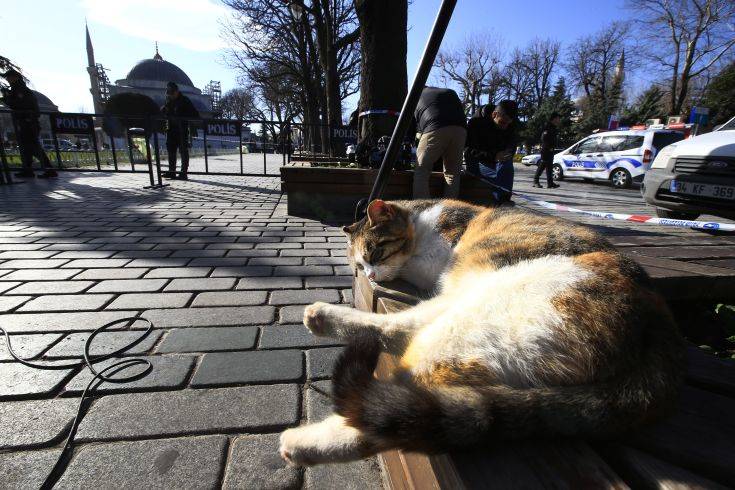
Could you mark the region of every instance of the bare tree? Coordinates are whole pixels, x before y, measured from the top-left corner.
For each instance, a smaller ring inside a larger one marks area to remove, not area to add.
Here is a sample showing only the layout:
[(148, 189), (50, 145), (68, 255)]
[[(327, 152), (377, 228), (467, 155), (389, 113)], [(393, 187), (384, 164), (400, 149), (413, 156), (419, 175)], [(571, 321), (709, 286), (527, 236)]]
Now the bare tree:
[(530, 80), (532, 92), (531, 101), (531, 105), (535, 111), (539, 108), (550, 91), (553, 81), (553, 77), (559, 57), (560, 49), (560, 42), (549, 39), (542, 39), (536, 38), (526, 47), (519, 58), (519, 63), (527, 72)]
[(248, 119), (256, 117), (256, 106), (254, 94), (255, 89), (252, 87), (239, 87), (230, 90), (223, 95), (221, 101), (222, 117), (229, 119)]
[(468, 114), (473, 114), (482, 104), (483, 95), (487, 96), (488, 102), (493, 102), (503, 83), (503, 77), (500, 69), (503, 59), (502, 41), (494, 35), (487, 33), (469, 35), (458, 47), (443, 50), (439, 52), (435, 62), (435, 67), (439, 69), (438, 77), (441, 82), (447, 85), (453, 85), (458, 88), (459, 94)]
[[(627, 7), (635, 12), (641, 20), (638, 24), (638, 30), (641, 37), (648, 40), (647, 54), (652, 62), (653, 67), (659, 66), (669, 73), (670, 80), (669, 109), (672, 114), (680, 114), (689, 93), (693, 79), (708, 72), (723, 58), (732, 54), (735, 43), (735, 2), (730, 0), (628, 0)], [(661, 32), (666, 32), (668, 36), (663, 36)]]

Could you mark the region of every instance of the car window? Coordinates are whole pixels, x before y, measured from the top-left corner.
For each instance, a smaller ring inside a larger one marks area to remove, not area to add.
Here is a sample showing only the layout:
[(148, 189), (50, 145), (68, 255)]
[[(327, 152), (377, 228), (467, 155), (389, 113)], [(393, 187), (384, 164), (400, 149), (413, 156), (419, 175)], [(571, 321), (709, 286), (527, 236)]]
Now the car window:
[(612, 136), (607, 136), (603, 137), (601, 142), (596, 151), (603, 152), (611, 152), (620, 151), (624, 145), (627, 137), (624, 135), (616, 135)]
[(684, 134), (679, 132), (673, 132), (669, 133), (655, 133), (653, 139), (652, 144), (656, 151), (659, 151), (666, 146), (684, 139)]
[(585, 153), (592, 152), (596, 151), (598, 145), (599, 137), (591, 137), (581, 142), (576, 149), (575, 153)]
[(642, 147), (644, 142), (644, 136), (627, 136), (623, 142), (620, 145), (616, 151), (620, 151), (633, 150), (638, 149)]

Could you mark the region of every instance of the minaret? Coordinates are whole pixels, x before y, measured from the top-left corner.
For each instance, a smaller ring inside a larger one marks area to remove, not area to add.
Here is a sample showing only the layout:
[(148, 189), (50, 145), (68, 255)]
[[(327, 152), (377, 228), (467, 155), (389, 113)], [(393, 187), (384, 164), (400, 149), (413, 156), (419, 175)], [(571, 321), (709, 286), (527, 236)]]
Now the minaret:
[(622, 85), (624, 81), (625, 72), (624, 74), (625, 66), (625, 53), (624, 48), (619, 60), (615, 68), (614, 76), (614, 80)]
[(99, 71), (95, 61), (93, 47), (88, 27), (85, 21), (86, 41), (86, 47), (88, 63), (87, 69), (90, 79), (90, 89), (93, 99), (94, 112), (98, 114), (103, 113), (103, 108), (102, 97), (100, 91), (100, 82)]

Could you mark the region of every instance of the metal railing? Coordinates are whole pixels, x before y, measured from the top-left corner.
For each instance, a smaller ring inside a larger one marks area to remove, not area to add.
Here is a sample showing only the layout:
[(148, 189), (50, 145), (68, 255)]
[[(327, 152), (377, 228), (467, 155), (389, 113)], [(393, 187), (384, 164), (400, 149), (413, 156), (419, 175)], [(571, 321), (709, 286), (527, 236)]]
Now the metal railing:
[[(32, 115), (38, 118), (41, 129), (40, 143), (57, 170), (76, 171), (149, 173), (152, 186), (161, 186), (161, 167), (169, 157), (168, 145), (171, 135), (186, 143), (189, 155), (189, 175), (257, 176), (277, 177), (279, 166), (290, 164), (294, 153), (304, 155), (334, 154), (333, 147), (343, 145), (337, 152), (344, 154), (345, 145), (353, 142), (344, 133), (350, 129), (342, 127), (334, 129), (324, 125), (250, 119), (218, 119), (92, 114), (53, 112), (42, 112)], [(10, 167), (22, 165), (18, 135), (19, 127), (12, 111), (0, 108), (0, 181), (11, 182)], [(181, 167), (180, 148), (176, 167)], [(170, 124), (179, 131), (166, 130)], [(15, 116), (22, 117), (22, 113), (15, 112)]]

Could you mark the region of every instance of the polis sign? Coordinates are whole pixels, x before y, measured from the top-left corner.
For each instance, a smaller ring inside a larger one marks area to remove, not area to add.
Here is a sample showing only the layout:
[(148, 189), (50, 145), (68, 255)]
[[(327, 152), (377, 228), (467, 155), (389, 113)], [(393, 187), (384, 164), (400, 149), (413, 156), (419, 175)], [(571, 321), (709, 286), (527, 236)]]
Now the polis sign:
[(53, 131), (58, 134), (90, 134), (94, 133), (94, 125), (92, 117), (88, 115), (57, 113), (50, 118)]
[(332, 139), (335, 140), (342, 141), (346, 143), (351, 142), (356, 144), (358, 134), (357, 129), (352, 128), (347, 126), (341, 126), (337, 127), (332, 127)]
[(207, 135), (224, 136), (229, 136), (240, 137), (241, 126), (237, 121), (227, 120), (209, 120), (205, 122), (205, 131)]

